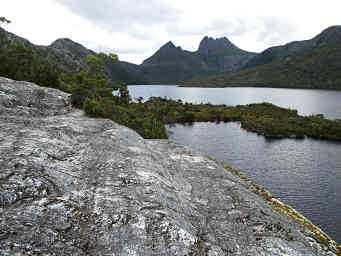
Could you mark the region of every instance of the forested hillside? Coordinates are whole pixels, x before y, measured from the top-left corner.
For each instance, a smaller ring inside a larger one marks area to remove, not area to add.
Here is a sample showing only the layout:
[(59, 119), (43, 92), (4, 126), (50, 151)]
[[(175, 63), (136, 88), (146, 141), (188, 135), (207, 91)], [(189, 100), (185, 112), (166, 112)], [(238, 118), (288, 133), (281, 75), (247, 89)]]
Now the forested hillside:
[(281, 53), (282, 57), (278, 57), (266, 64), (262, 64), (254, 65), (256, 58), (260, 61), (263, 55), (262, 61), (266, 60), (266, 52), (255, 57), (252, 61), (252, 68), (248, 68), (241, 71), (217, 76), (213, 76), (201, 79), (195, 79), (185, 84), (185, 86), (212, 87), (231, 87), (250, 86), (273, 87), (296, 88), (331, 89), (341, 89), (341, 25), (328, 28), (309, 43), (315, 46), (303, 47), (303, 49), (292, 52), (288, 51)]

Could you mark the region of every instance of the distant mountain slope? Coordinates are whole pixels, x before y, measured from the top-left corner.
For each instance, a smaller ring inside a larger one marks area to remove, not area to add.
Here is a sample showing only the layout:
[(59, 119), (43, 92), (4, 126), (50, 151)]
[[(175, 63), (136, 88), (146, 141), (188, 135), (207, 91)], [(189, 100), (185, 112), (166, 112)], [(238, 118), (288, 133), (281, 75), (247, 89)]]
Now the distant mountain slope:
[(257, 55), (256, 53), (248, 52), (243, 50), (239, 48), (229, 41), (226, 37), (215, 39), (209, 37), (205, 37), (201, 42), (198, 50), (195, 54), (205, 61), (209, 65), (213, 68), (223, 71), (233, 71), (238, 69), (245, 65), (245, 63)]
[[(296, 42), (283, 46), (268, 49), (250, 61), (255, 65), (256, 60), (268, 62), (267, 64), (259, 65), (238, 72), (193, 80), (185, 84), (185, 86), (214, 87), (249, 86), (276, 87), (301, 88), (341, 89), (341, 26), (334, 26), (325, 30), (320, 34), (311, 40), (300, 42)], [(277, 52), (277, 55), (267, 55), (270, 51)]]
[(168, 42), (163, 46), (152, 56), (144, 61), (141, 66), (145, 71), (147, 76), (151, 79), (152, 83), (165, 83), (163, 84), (171, 83), (175, 84), (184, 81), (188, 80), (196, 76), (205, 75), (211, 74), (209, 68), (206, 63), (197, 56), (190, 52), (182, 50), (180, 47), (176, 47), (172, 42)]
[(282, 46), (277, 46), (269, 48), (264, 51), (250, 60), (246, 64), (243, 68), (249, 68), (265, 64), (271, 63), (271, 62), (287, 56), (295, 54), (295, 53), (307, 50), (311, 50), (315, 48), (324, 46), (325, 44), (330, 43), (336, 42), (340, 40), (340, 26), (333, 26), (328, 28), (323, 31), (318, 35), (312, 39), (308, 40), (298, 41), (292, 42)]
[(109, 61), (111, 62), (106, 62), (104, 68), (105, 72), (112, 80), (124, 82), (126, 84), (149, 84), (150, 82), (145, 72), (141, 67), (141, 66), (126, 62), (122, 61), (116, 62)]
[[(29, 41), (5, 30), (0, 27), (0, 33), (6, 35), (9, 41), (8, 42), (0, 41), (0, 47), (6, 47), (10, 44), (20, 44), (25, 46), (25, 47), (34, 49), (40, 56), (57, 64), (58, 67), (68, 72), (76, 72), (85, 67), (85, 65), (82, 59), (90, 54), (95, 54), (95, 52), (67, 38), (58, 39), (48, 46), (42, 46), (34, 45)], [(135, 83), (140, 84), (147, 83), (147, 80), (138, 65), (131, 64), (126, 62), (120, 62), (116, 63), (109, 61), (105, 63), (104, 69), (108, 77), (114, 81), (123, 82), (130, 84)]]
[(214, 39), (206, 37), (200, 42), (199, 49), (195, 52), (190, 52), (175, 46), (172, 42), (168, 42), (163, 46), (152, 56), (143, 62), (142, 66), (146, 73), (147, 77), (150, 77), (153, 82), (162, 83), (177, 83), (189, 80), (195, 77), (200, 77), (219, 73), (223, 71), (232, 71), (238, 69), (244, 65), (248, 60), (256, 55), (255, 53), (251, 53), (240, 49), (229, 41), (227, 38)]
[[(25, 47), (34, 49), (41, 57), (45, 58), (54, 62), (61, 68), (67, 71), (74, 72), (78, 71), (85, 66), (81, 59), (85, 57), (90, 54), (93, 54), (94, 52), (73, 41), (69, 39), (59, 39), (57, 40), (49, 46), (40, 46), (32, 44), (31, 42), (27, 40), (12, 33), (6, 31), (0, 28), (0, 32), (6, 35), (8, 39), (10, 44), (20, 44), (25, 46)], [(1, 47), (6, 47), (7, 45), (2, 44)]]

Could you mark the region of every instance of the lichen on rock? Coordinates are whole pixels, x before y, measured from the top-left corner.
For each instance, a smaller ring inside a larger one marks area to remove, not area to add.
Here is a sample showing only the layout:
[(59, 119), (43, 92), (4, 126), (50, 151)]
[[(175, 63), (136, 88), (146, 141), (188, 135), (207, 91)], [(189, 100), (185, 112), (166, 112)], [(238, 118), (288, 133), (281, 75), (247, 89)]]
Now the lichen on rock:
[(300, 222), (284, 213), (278, 211), (261, 196), (253, 192), (247, 182), (215, 162), (189, 149), (166, 140), (145, 140), (133, 131), (110, 120), (88, 118), (79, 110), (71, 109), (68, 94), (53, 89), (45, 88), (29, 83), (0, 78), (0, 255), (220, 255), (275, 255), (284, 256), (337, 255), (326, 246), (318, 242), (317, 238), (304, 232)]

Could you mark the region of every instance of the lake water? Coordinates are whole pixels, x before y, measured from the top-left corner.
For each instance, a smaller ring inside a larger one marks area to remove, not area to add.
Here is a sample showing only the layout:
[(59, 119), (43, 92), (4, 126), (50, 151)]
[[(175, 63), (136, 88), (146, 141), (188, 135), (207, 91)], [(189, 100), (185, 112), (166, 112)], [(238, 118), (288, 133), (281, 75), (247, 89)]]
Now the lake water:
[[(171, 140), (190, 147), (198, 151), (211, 156), (239, 170), (250, 179), (263, 186), (287, 204), (292, 206), (324, 230), (339, 243), (341, 242), (341, 200), (339, 196), (341, 189), (341, 142), (322, 141), (311, 139), (298, 140), (292, 139), (270, 140), (241, 129), (239, 122), (233, 123), (196, 123), (191, 126), (177, 125), (167, 127), (174, 133), (169, 136)], [(129, 89), (133, 97), (167, 96), (168, 98), (179, 99), (189, 102), (234, 105), (268, 101), (281, 106), (297, 109), (301, 115), (322, 113), (330, 119), (341, 119), (341, 91), (313, 90), (274, 89), (266, 88), (231, 88), (217, 89), (195, 88), (181, 88), (173, 86), (130, 86)]]
[(232, 106), (239, 105), (243, 105), (253, 103), (269, 102), (279, 106), (298, 110), (300, 114), (304, 115), (319, 114), (323, 113), (327, 119), (341, 119), (341, 91), (325, 90), (312, 90), (292, 89), (258, 88), (185, 88), (174, 86), (165, 85), (161, 86), (149, 85), (140, 85), (138, 86), (129, 86), (129, 89), (133, 98), (134, 99), (141, 96), (145, 99), (152, 96), (159, 97), (167, 97), (173, 99), (182, 99), (184, 102), (201, 103), (224, 104)]

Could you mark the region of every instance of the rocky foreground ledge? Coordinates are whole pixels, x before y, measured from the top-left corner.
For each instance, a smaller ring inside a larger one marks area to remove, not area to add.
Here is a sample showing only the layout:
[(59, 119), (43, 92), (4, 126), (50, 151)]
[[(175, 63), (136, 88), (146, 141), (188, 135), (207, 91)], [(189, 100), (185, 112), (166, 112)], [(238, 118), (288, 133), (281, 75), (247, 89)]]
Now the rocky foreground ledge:
[(131, 130), (106, 119), (93, 119), (83, 116), (81, 111), (71, 108), (68, 94), (49, 88), (42, 88), (33, 84), (0, 78), (0, 255), (186, 255), (190, 256), (199, 255), (219, 256), (224, 255), (272, 255), (285, 256), (337, 255), (337, 245), (318, 229), (307, 228), (302, 219), (278, 210), (282, 204), (277, 200), (257, 194), (249, 182), (233, 174), (218, 163), (188, 149), (165, 140), (145, 140)]

